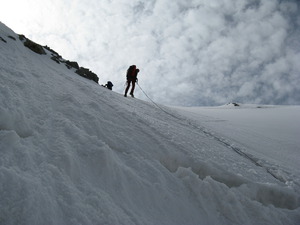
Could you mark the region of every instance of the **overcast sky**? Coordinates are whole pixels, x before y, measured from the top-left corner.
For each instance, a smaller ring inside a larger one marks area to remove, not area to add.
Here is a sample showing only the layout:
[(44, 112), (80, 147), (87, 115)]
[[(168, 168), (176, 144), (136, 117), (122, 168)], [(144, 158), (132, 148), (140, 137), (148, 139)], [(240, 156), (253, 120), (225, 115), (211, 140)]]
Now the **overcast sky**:
[[(140, 69), (139, 84), (152, 100), (164, 104), (189, 106), (222, 105), (230, 102), (272, 104), (300, 104), (300, 0), (106, 0), (0, 0), (0, 20), (17, 33), (22, 34), (42, 45), (47, 45), (69, 60), (77, 61), (80, 66), (87, 67), (98, 75), (100, 79), (99, 84), (103, 84), (110, 79), (114, 85), (113, 90), (119, 93), (124, 93), (125, 75), (129, 65), (136, 64)], [(147, 100), (137, 86), (136, 96)]]

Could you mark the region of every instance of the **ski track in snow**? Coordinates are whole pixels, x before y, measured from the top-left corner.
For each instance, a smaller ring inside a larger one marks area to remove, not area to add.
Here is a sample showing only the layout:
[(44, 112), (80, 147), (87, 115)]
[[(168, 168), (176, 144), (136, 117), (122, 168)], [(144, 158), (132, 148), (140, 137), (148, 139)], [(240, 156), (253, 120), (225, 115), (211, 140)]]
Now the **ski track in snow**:
[[(17, 35), (0, 23), (0, 37), (6, 40), (6, 43), (0, 40), (1, 61), (0, 103), (0, 224), (162, 224), (297, 224), (300, 220), (299, 185), (292, 175), (288, 180), (283, 179), (270, 169), (280, 167), (264, 163), (264, 159), (255, 157), (233, 140), (222, 137), (198, 121), (189, 118), (173, 108), (155, 105), (137, 99), (125, 98), (75, 74), (73, 70), (69, 70), (63, 65), (50, 60), (50, 52), (41, 56), (24, 47)], [(16, 37), (17, 41), (7, 38), (9, 35)], [(294, 184), (288, 186), (287, 181)]]

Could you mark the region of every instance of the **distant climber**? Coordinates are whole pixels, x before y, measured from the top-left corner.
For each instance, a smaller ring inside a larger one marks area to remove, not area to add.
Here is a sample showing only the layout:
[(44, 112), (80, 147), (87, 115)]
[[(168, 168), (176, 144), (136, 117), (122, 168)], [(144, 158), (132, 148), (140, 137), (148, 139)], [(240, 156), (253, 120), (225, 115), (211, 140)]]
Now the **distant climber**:
[(107, 84), (104, 85), (104, 87), (106, 87), (110, 90), (112, 90), (113, 85), (111, 81), (108, 81)]
[(113, 85), (111, 81), (108, 81), (104, 86), (103, 84), (100, 86), (105, 87), (110, 90), (112, 90)]
[(130, 84), (132, 84), (132, 87), (130, 93), (131, 96), (134, 97), (135, 82), (139, 81), (138, 80), (137, 78), (137, 74), (138, 74), (140, 70), (136, 68), (136, 65), (133, 65), (129, 67), (127, 71), (127, 85), (124, 96), (127, 97), (127, 93), (130, 87)]

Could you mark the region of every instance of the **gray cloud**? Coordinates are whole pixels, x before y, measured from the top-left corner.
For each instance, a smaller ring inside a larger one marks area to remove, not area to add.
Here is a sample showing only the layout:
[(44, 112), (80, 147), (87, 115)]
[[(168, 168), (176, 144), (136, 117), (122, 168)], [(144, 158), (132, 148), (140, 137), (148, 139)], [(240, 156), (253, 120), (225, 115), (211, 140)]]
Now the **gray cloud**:
[[(29, 27), (25, 34), (40, 43), (49, 45), (68, 59), (78, 61), (80, 65), (88, 67), (100, 76), (100, 84), (110, 80), (114, 83), (114, 90), (120, 93), (124, 92), (125, 74), (129, 65), (136, 64), (141, 70), (139, 80), (141, 86), (153, 100), (160, 103), (176, 105), (217, 105), (235, 101), (247, 103), (278, 104), (300, 104), (300, 33), (300, 6), (297, 0), (242, 0), (238, 1), (232, 0), (201, 0), (182, 1), (150, 0), (134, 0), (126, 2), (119, 0), (110, 1), (106, 0), (100, 1), (96, 0), (54, 1), (48, 3), (42, 1), (32, 0), (31, 4), (41, 9), (34, 17), (25, 17), (23, 25)], [(136, 96), (140, 98), (145, 98), (142, 92), (137, 89)]]

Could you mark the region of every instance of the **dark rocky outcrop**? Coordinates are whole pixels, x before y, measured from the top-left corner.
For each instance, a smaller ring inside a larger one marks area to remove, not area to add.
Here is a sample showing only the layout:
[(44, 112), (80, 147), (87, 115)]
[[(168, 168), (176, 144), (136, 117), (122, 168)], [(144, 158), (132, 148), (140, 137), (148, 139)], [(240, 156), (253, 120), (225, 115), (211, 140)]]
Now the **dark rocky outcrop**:
[[(51, 52), (55, 55), (59, 56), (59, 54), (48, 46), (47, 45), (42, 47), (44, 47), (44, 48)], [(61, 56), (60, 55), (60, 57), (61, 57)]]
[(66, 65), (70, 70), (70, 68), (74, 68), (78, 70), (79, 70), (79, 66), (77, 62), (73, 61), (66, 60), (68, 61), (66, 61)]
[(97, 75), (88, 69), (83, 67), (80, 67), (79, 69), (75, 71), (77, 74), (88, 79), (95, 81), (97, 84), (99, 80), (99, 79)]
[(237, 103), (233, 102), (234, 103), (229, 103), (226, 105), (232, 105), (236, 107), (241, 106)]
[(6, 43), (8, 42), (0, 36), (0, 40)]
[(28, 47), (31, 50), (38, 54), (45, 55), (46, 53), (42, 46), (28, 39), (24, 42), (24, 46)]
[(13, 40), (16, 41), (16, 38), (12, 36), (9, 35), (8, 37)]
[[(98, 83), (99, 79), (97, 75), (88, 69), (83, 67), (79, 67), (78, 63), (74, 61), (71, 61), (63, 59), (58, 53), (47, 46), (42, 46), (30, 40), (23, 35), (19, 35), (19, 39), (24, 43), (24, 45), (33, 51), (39, 54), (47, 54), (45, 50), (45, 49), (49, 51), (51, 54), (52, 55), (51, 60), (52, 60), (59, 64), (62, 63), (64, 63), (69, 69), (73, 68), (77, 70), (74, 72), (83, 77), (94, 81), (97, 83)], [(2, 39), (1, 36), (0, 39)]]
[(52, 56), (51, 59), (57, 63), (60, 64), (60, 61), (58, 57), (56, 56)]
[[(6, 36), (9, 38), (15, 41), (16, 41), (16, 38), (12, 36), (8, 35), (10, 36)], [(3, 38), (0, 36), (0, 40), (6, 43), (8, 42)]]
[(23, 35), (19, 35), (19, 39), (22, 41), (24, 41), (23, 43), (25, 47), (29, 48), (29, 49), (38, 54), (45, 55), (46, 53), (43, 47), (40, 45), (34, 42), (27, 38)]
[(51, 59), (57, 63), (60, 64), (60, 63), (64, 63), (65, 61), (62, 57), (61, 55), (60, 55), (55, 51), (46, 45), (47, 46), (43, 46), (43, 48), (44, 48), (50, 52), (52, 56)]
[(25, 35), (20, 34), (19, 36), (19, 40), (22, 41), (24, 41), (26, 39)]

